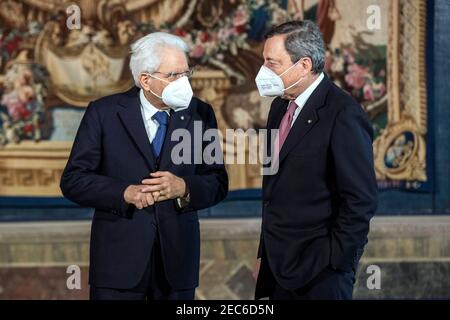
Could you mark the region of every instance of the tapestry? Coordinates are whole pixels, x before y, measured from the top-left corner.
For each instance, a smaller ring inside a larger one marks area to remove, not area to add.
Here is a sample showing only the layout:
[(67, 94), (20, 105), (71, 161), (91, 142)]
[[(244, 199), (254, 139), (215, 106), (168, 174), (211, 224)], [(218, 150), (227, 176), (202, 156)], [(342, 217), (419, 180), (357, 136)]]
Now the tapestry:
[[(429, 160), (426, 58), (426, 1), (390, 0), (190, 0), (74, 0), (2, 0), (0, 7), (0, 196), (60, 196), (59, 180), (85, 107), (89, 102), (102, 96), (127, 90), (133, 83), (128, 66), (131, 42), (144, 35), (159, 30), (170, 32), (183, 38), (191, 46), (190, 61), (195, 70), (192, 82), (195, 94), (213, 105), (221, 132), (228, 128), (264, 129), (271, 100), (259, 96), (254, 79), (262, 63), (262, 51), (265, 32), (272, 26), (286, 21), (308, 19), (316, 21), (322, 31), (327, 47), (326, 72), (334, 82), (352, 95), (369, 115), (375, 134), (374, 148), (376, 173), (380, 189), (397, 188), (428, 191), (431, 184)], [(227, 164), (231, 190), (261, 187), (260, 165)]]

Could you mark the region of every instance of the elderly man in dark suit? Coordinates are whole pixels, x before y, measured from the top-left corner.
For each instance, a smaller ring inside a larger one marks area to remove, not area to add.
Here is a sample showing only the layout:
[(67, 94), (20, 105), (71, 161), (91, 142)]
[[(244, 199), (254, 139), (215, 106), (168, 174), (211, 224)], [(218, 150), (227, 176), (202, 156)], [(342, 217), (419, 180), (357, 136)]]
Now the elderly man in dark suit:
[(275, 146), (267, 145), (277, 163), (278, 170), (263, 177), (263, 208), (261, 238), (254, 275), (257, 279), (256, 298), (267, 297), (274, 299), (351, 299), (357, 266), (367, 240), (369, 223), (377, 207), (377, 188), (374, 170), (372, 144), (373, 132), (368, 117), (359, 104), (350, 96), (330, 81), (323, 72), (325, 61), (325, 46), (319, 29), (312, 21), (293, 21), (274, 27), (266, 36), (264, 51), (264, 63), (255, 80), (262, 96), (278, 96), (273, 102), (268, 116), (267, 129), (279, 129)]
[[(171, 152), (176, 144), (171, 134), (177, 130), (184, 130), (193, 137), (194, 121), (200, 125), (201, 131), (218, 128), (212, 107), (194, 97), (188, 79), (192, 73), (189, 68), (186, 54), (189, 48), (181, 39), (173, 35), (159, 32), (147, 35), (133, 44), (130, 65), (136, 86), (126, 92), (105, 97), (89, 104), (81, 123), (68, 162), (61, 179), (61, 191), (69, 199), (83, 206), (95, 208), (91, 235), (89, 283), (91, 299), (193, 299), (199, 276), (200, 242), (199, 224), (197, 210), (212, 206), (224, 199), (228, 190), (228, 180), (223, 162), (189, 161), (179, 162)], [(200, 142), (200, 153), (206, 146)], [(192, 154), (189, 147), (186, 154)]]

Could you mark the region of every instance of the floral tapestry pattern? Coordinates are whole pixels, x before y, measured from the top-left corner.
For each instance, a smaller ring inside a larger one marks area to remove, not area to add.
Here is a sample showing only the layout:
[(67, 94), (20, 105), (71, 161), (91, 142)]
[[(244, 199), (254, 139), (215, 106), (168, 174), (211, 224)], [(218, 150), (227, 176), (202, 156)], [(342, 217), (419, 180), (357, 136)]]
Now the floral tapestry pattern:
[[(377, 174), (381, 188), (422, 189), (428, 182), (426, 160), (426, 95), (415, 108), (416, 113), (408, 111), (409, 105), (392, 93), (408, 86), (399, 82), (397, 87), (391, 87), (393, 70), (401, 67), (390, 45), (401, 46), (403, 37), (401, 23), (394, 38), (392, 20), (403, 18), (407, 21), (423, 21), (424, 4), (413, 4), (400, 0), (391, 1), (383, 0), (312, 0), (308, 1), (286, 0), (271, 1), (265, 0), (181, 0), (79, 1), (7, 0), (0, 3), (0, 150), (19, 149), (23, 144), (38, 149), (39, 144), (73, 139), (75, 132), (61, 127), (76, 113), (82, 113), (88, 102), (101, 96), (125, 90), (133, 85), (128, 69), (129, 45), (139, 37), (153, 31), (162, 30), (181, 36), (191, 47), (190, 62), (193, 66), (196, 93), (213, 104), (220, 128), (264, 129), (271, 100), (259, 97), (253, 80), (262, 64), (262, 51), (265, 32), (273, 25), (296, 19), (310, 19), (317, 22), (324, 36), (327, 48), (325, 71), (335, 83), (354, 97), (371, 118), (375, 136), (374, 148)], [(367, 5), (378, 4), (382, 9), (383, 24), (380, 30), (368, 30), (365, 24)], [(66, 24), (68, 17), (67, 7), (74, 3), (81, 8), (81, 23), (79, 28), (69, 29)], [(243, 173), (251, 183), (243, 183), (237, 188), (258, 187), (261, 179), (250, 166)], [(426, 79), (422, 72), (418, 77), (422, 84)], [(417, 46), (424, 45), (425, 39), (421, 39)], [(417, 6), (410, 11), (408, 6)]]

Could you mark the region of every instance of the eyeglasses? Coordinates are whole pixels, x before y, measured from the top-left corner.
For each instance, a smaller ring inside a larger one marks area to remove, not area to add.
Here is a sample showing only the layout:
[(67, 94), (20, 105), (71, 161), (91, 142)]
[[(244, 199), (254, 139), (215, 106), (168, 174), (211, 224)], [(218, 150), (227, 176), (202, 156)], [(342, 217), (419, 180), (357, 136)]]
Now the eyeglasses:
[(189, 68), (189, 70), (177, 73), (178, 72), (168, 72), (168, 73), (156, 71), (153, 73), (157, 74), (161, 74), (167, 79), (170, 81), (172, 81), (180, 78), (184, 76), (191, 78), (194, 72), (194, 70), (193, 68)]

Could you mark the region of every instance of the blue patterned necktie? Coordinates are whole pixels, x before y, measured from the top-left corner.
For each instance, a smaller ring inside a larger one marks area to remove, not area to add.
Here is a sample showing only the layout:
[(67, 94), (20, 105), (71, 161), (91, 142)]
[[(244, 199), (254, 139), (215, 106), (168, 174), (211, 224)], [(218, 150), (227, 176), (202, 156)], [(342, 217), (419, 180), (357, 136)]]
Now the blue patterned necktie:
[(155, 153), (156, 156), (159, 157), (161, 150), (165, 137), (167, 129), (168, 122), (169, 116), (167, 112), (165, 111), (158, 111), (153, 115), (152, 119), (156, 120), (159, 124), (156, 134), (152, 142), (153, 149)]

